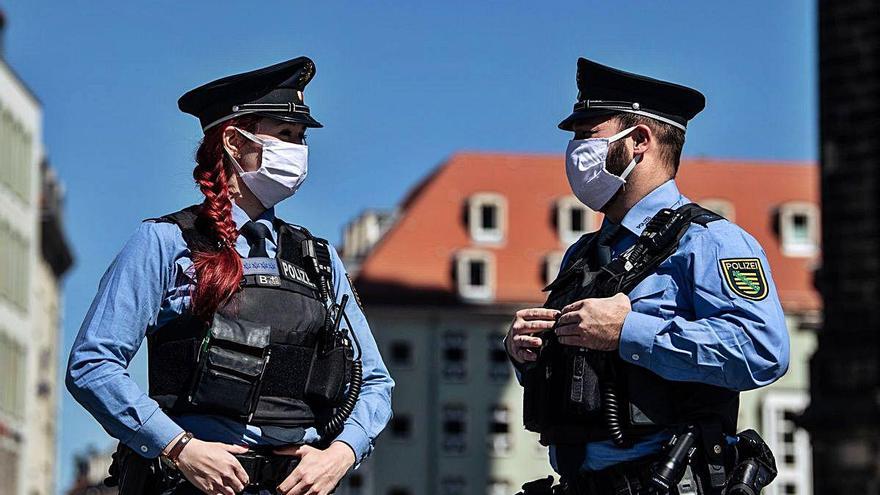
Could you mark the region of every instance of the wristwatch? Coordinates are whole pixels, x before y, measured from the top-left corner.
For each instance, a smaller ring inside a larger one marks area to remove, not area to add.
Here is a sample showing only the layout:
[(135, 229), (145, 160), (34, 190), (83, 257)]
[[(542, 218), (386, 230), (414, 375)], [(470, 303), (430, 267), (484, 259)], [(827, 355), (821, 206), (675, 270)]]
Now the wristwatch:
[(178, 469), (178, 458), (185, 445), (193, 438), (193, 434), (190, 432), (185, 432), (171, 448), (167, 455), (163, 454), (160, 455), (160, 459), (165, 465), (174, 469)]

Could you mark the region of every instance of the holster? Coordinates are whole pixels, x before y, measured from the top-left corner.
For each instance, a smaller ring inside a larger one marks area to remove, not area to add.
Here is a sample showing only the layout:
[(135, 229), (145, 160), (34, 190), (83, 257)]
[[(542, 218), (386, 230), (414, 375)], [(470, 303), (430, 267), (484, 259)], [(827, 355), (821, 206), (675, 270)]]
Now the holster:
[(104, 484), (109, 487), (118, 486), (118, 494), (123, 495), (142, 495), (156, 492), (162, 477), (159, 458), (151, 459), (140, 456), (131, 449), (120, 443), (112, 456), (113, 460), (109, 469), (109, 477), (104, 480)]

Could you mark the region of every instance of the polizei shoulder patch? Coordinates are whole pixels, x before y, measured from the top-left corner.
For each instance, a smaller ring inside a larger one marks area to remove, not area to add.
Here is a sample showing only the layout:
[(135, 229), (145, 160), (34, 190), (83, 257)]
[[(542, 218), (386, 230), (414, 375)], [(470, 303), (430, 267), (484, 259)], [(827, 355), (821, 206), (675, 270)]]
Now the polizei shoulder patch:
[(742, 297), (753, 300), (763, 300), (768, 294), (768, 286), (763, 267), (760, 260), (756, 258), (737, 258), (733, 259), (720, 259), (721, 268), (728, 286), (734, 293)]

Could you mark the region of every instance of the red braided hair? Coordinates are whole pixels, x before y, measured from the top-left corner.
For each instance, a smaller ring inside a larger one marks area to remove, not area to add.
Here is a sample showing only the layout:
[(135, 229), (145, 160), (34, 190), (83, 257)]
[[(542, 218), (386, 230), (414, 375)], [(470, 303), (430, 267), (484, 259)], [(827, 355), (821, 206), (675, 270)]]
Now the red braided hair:
[(235, 248), (238, 233), (232, 217), (232, 203), (228, 189), (228, 183), (233, 170), (226, 157), (223, 145), (223, 131), (231, 125), (254, 133), (259, 116), (244, 116), (224, 122), (208, 130), (205, 135), (196, 152), (196, 165), (192, 175), (205, 197), (198, 215), (197, 223), (207, 227), (219, 245), (213, 249), (192, 252), (192, 257), (196, 273), (197, 282), (192, 297), (192, 314), (209, 320), (220, 305), (237, 291), (243, 272), (241, 260)]

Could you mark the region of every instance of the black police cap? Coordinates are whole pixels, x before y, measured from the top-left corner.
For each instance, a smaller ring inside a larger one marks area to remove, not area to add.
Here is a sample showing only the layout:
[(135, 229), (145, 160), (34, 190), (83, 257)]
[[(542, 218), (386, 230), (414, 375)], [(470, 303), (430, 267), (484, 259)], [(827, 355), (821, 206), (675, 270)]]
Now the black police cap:
[(300, 57), (263, 68), (222, 78), (208, 83), (189, 91), (178, 100), (180, 110), (199, 118), (202, 128), (206, 130), (219, 123), (234, 117), (247, 114), (255, 114), (318, 128), (323, 126), (311, 116), (309, 107), (304, 104), (303, 91), (315, 74), (315, 63), (307, 57)]
[(685, 130), (688, 122), (705, 107), (705, 98), (703, 94), (692, 88), (615, 69), (584, 58), (579, 58), (577, 74), (578, 100), (575, 104), (573, 113), (559, 124), (560, 129), (572, 131), (573, 122), (594, 116), (625, 112), (649, 117)]

